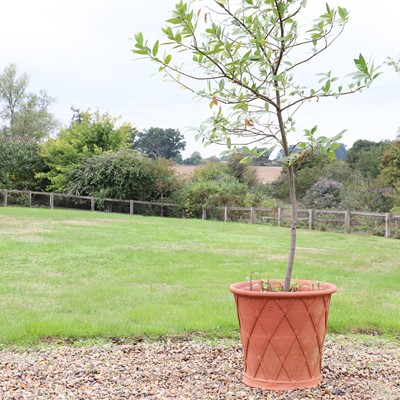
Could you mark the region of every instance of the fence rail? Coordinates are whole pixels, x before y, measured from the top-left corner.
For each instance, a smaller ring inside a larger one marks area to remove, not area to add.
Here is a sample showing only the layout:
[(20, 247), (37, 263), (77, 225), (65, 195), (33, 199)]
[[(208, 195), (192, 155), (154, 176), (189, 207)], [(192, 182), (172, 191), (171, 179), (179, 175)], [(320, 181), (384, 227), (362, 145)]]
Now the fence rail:
[(62, 208), (85, 209), (83, 210), (127, 213), (132, 215), (136, 214), (181, 217), (185, 217), (184, 208), (176, 204), (161, 202), (150, 202), (135, 200), (123, 200), (107, 198), (101, 199), (88, 196), (80, 196), (65, 194), (44, 192), (13, 190), (6, 190), (0, 190), (0, 205), (6, 206), (13, 205), (18, 205), (32, 207)]
[[(298, 226), (312, 230), (318, 229), (320, 230), (341, 231), (347, 234), (354, 233), (372, 233), (389, 238), (395, 236), (400, 238), (400, 215), (388, 213), (374, 213), (344, 210), (298, 209)], [(215, 207), (202, 210), (202, 219), (215, 219), (227, 222), (230, 221), (236, 221), (254, 223), (265, 223), (280, 226), (287, 226), (290, 224), (291, 212), (290, 208), (260, 208), (254, 207), (250, 208), (234, 207)]]
[[(122, 213), (182, 218), (186, 217), (185, 209), (180, 205), (162, 202), (151, 202), (135, 200), (103, 199), (87, 196), (79, 196), (55, 193), (1, 189), (0, 194), (0, 206), (19, 205), (31, 207), (66, 208), (82, 209), (94, 211), (117, 212)], [(400, 214), (376, 213), (342, 210), (299, 209), (298, 214), (298, 226), (312, 230), (318, 230), (340, 231), (346, 233), (373, 233), (389, 238), (394, 236), (400, 238)], [(272, 224), (279, 226), (286, 226), (290, 225), (291, 212), (289, 208), (227, 207), (212, 207), (208, 208), (200, 208), (197, 215), (204, 220), (209, 219), (224, 221), (231, 221)]]

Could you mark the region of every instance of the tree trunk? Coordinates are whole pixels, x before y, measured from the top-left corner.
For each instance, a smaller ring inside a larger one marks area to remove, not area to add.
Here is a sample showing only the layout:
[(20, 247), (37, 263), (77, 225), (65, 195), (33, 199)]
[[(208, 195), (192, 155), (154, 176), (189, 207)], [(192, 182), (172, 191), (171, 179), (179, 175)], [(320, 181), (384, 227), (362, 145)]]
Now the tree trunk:
[[(296, 245), (297, 224), (298, 218), (297, 203), (295, 187), (295, 176), (294, 167), (289, 163), (288, 167), (289, 181), (290, 192), (291, 212), (291, 231), (290, 248), (288, 260), (287, 268), (284, 281), (284, 291), (287, 292), (290, 290), (290, 285), (292, 274), (295, 255)], [(280, 108), (280, 95), (279, 90), (276, 91), (277, 99), (277, 114), (281, 136), (282, 142), (282, 146), (286, 157), (290, 155), (289, 146), (287, 140), (286, 131), (282, 115), (282, 111)]]
[(292, 165), (288, 168), (290, 188), (291, 214), (291, 231), (290, 248), (287, 268), (285, 277), (284, 286), (284, 290), (285, 292), (289, 291), (294, 261), (296, 245), (297, 231), (297, 223), (298, 217), (297, 202), (295, 190), (295, 178), (294, 169)]

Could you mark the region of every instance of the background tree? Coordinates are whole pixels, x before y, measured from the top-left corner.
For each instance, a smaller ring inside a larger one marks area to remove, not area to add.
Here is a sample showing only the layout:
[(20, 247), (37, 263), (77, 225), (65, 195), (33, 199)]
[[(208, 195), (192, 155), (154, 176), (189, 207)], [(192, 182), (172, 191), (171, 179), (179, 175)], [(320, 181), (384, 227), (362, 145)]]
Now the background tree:
[(377, 142), (366, 140), (357, 140), (349, 150), (347, 151), (345, 161), (354, 169), (359, 171), (364, 177), (370, 181), (372, 181), (377, 178), (380, 173), (380, 166), (383, 155), (390, 145), (390, 141), (383, 141)]
[[(391, 180), (387, 177), (396, 173), (396, 169), (392, 167), (392, 168), (388, 167), (387, 162), (388, 158), (390, 160), (393, 156), (394, 160), (397, 157), (389, 154), (382, 163), (383, 170), (381, 174), (382, 175), (381, 180)], [(388, 57), (388, 65), (392, 67), (398, 73), (400, 73), (400, 55), (396, 58)], [(397, 182), (396, 188), (396, 192), (392, 196), (394, 199), (396, 208), (395, 212), (400, 212), (400, 184)], [(400, 128), (398, 128), (396, 139), (394, 143), (395, 149), (392, 149), (392, 153), (396, 154), (396, 150), (400, 141)], [(392, 164), (395, 163), (392, 158)]]
[(42, 190), (46, 187), (44, 182), (35, 178), (36, 174), (45, 171), (45, 166), (40, 155), (40, 151), (39, 144), (33, 141), (0, 138), (0, 187), (5, 189), (26, 190)]
[(3, 122), (1, 129), (1, 134), (3, 137), (16, 138), (28, 138), (40, 140), (48, 136), (54, 131), (58, 124), (54, 116), (47, 110), (56, 101), (43, 90), (36, 94), (28, 92), (29, 78), (26, 72), (17, 77), (17, 68), (15, 64), (9, 64), (0, 76), (0, 101), (1, 107), (0, 116)]
[[(308, 87), (297, 80), (295, 72), (324, 51), (338, 38), (348, 20), (348, 12), (343, 8), (334, 9), (327, 5), (325, 11), (310, 27), (306, 28), (301, 14), (307, 4), (303, 0), (246, 0), (232, 3), (227, 0), (216, 0), (211, 3), (216, 7), (201, 8), (204, 2), (193, 0), (181, 1), (176, 6), (163, 31), (166, 37), (166, 49), (163, 55), (159, 54), (160, 41), (150, 44), (144, 39), (142, 32), (135, 35), (135, 53), (149, 58), (159, 64), (159, 68), (168, 76), (199, 95), (209, 99), (211, 107), (218, 109), (199, 129), (198, 135), (207, 143), (225, 143), (229, 149), (240, 143), (262, 143), (263, 147), (272, 141), (280, 143), (284, 151), (288, 171), (292, 212), (290, 249), (284, 287), (285, 291), (289, 290), (296, 245), (297, 211), (294, 164), (308, 153), (318, 151), (333, 155), (336, 147), (332, 142), (339, 140), (340, 134), (331, 140), (324, 137), (316, 138), (316, 127), (305, 131), (307, 142), (298, 144), (302, 152), (290, 154), (287, 135), (294, 129), (294, 115), (304, 103), (314, 100), (354, 93), (369, 85), (378, 76), (373, 65), (368, 66), (362, 54), (354, 60), (357, 70), (353, 75), (354, 82), (344, 87), (330, 71), (322, 74), (314, 87)], [(189, 53), (189, 58), (197, 64), (195, 69), (182, 64), (181, 53)], [(256, 150), (243, 146), (243, 151), (251, 158), (258, 155)], [(208, 82), (203, 90), (195, 89), (194, 80)], [(170, 48), (179, 53), (179, 60), (173, 62), (173, 55), (168, 52)]]
[(197, 151), (196, 151), (192, 153), (191, 156), (183, 160), (183, 164), (186, 165), (198, 165), (202, 164), (204, 160), (203, 159), (202, 155)]
[(396, 188), (400, 189), (400, 140), (395, 140), (389, 145), (382, 158), (381, 167), (381, 172), (378, 179), (382, 186)]
[(50, 182), (48, 189), (56, 191), (62, 191), (66, 190), (68, 172), (77, 166), (84, 160), (98, 154), (109, 151), (115, 151), (127, 148), (132, 145), (131, 138), (133, 127), (129, 124), (123, 124), (117, 128), (117, 119), (112, 117), (108, 113), (100, 114), (99, 112), (91, 113), (89, 111), (81, 113), (81, 118), (72, 122), (71, 126), (65, 129), (62, 129), (55, 139), (50, 138), (41, 145), (41, 154), (45, 163), (49, 171), (38, 175), (47, 178)]
[(392, 142), (392, 143), (384, 154), (382, 158), (381, 166), (381, 170), (380, 174), (377, 179), (377, 184), (384, 188), (388, 188), (393, 190), (385, 194), (393, 199), (393, 205), (397, 208), (396, 213), (400, 206), (400, 140), (396, 140)]
[(184, 150), (186, 146), (183, 135), (176, 129), (168, 128), (170, 129), (164, 129), (151, 127), (150, 129), (136, 133), (133, 148), (142, 152), (151, 158), (158, 158), (173, 159), (179, 156), (180, 152)]

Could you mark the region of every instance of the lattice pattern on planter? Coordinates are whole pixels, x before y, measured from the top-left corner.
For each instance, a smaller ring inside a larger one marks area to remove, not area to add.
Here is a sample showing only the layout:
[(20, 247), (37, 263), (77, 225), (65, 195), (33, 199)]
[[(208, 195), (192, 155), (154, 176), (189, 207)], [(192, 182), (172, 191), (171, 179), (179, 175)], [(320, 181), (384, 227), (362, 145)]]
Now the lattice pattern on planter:
[(244, 297), (235, 295), (239, 318), (241, 337), (245, 358), (245, 376), (262, 381), (291, 382), (305, 382), (318, 380), (321, 376), (322, 349), (327, 327), (327, 321), (331, 294), (320, 297), (275, 298), (271, 297), (258, 298)]

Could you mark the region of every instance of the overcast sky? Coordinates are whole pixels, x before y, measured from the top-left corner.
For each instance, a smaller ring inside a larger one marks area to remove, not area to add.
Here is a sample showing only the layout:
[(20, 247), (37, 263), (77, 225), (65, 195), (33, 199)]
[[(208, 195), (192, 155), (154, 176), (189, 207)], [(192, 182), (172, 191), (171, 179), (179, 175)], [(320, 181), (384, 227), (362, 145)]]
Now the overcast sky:
[[(220, 153), (223, 149), (217, 146), (204, 149), (200, 143), (195, 142), (192, 132), (187, 132), (186, 127), (198, 125), (211, 114), (207, 103), (194, 101), (192, 94), (179, 88), (172, 83), (164, 82), (161, 75), (152, 75), (156, 67), (149, 62), (136, 60), (132, 52), (134, 34), (141, 30), (150, 39), (161, 37), (161, 29), (174, 6), (176, 0), (107, 0), (10, 0), (1, 2), (0, 45), (0, 70), (10, 63), (16, 63), (20, 72), (27, 72), (31, 78), (31, 91), (44, 89), (58, 100), (51, 110), (64, 125), (68, 124), (72, 115), (71, 106), (87, 109), (106, 111), (115, 116), (121, 116), (122, 121), (130, 122), (139, 130), (155, 127), (179, 129), (185, 135), (187, 143), (186, 156), (197, 150), (204, 156)], [(344, 129), (348, 130), (342, 141), (349, 146), (357, 139), (381, 140), (395, 138), (400, 122), (400, 76), (385, 66), (381, 69), (384, 73), (366, 92), (337, 100), (328, 100), (308, 105), (301, 110), (296, 118), (298, 131), (318, 125), (319, 134), (331, 136)], [(400, 2), (368, 2), (364, 0), (349, 0), (338, 3), (351, 12), (350, 21), (344, 33), (324, 57), (315, 73), (332, 70), (340, 77), (353, 71), (352, 60), (361, 52), (366, 59), (373, 58), (379, 65), (388, 57), (400, 55), (398, 19), (400, 12)], [(317, 16), (323, 12), (325, 1), (308, 0), (309, 9)], [(337, 0), (329, 3), (335, 5)]]

